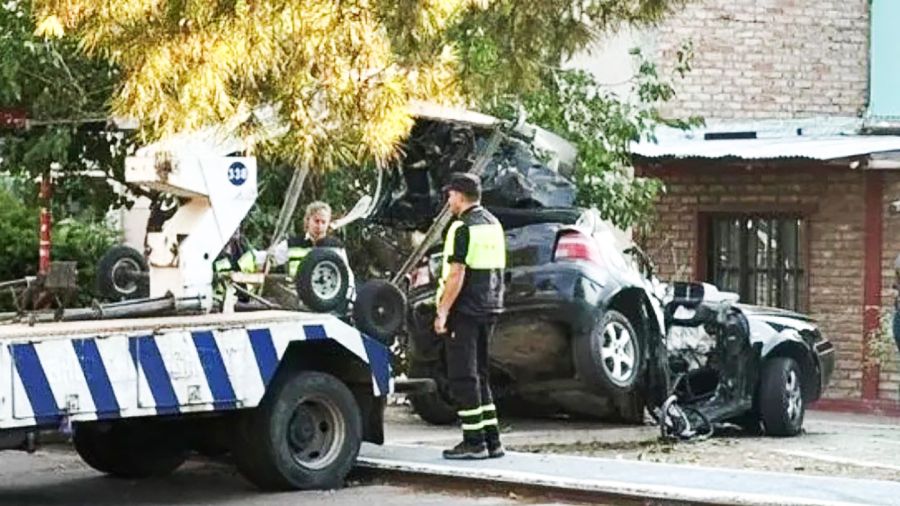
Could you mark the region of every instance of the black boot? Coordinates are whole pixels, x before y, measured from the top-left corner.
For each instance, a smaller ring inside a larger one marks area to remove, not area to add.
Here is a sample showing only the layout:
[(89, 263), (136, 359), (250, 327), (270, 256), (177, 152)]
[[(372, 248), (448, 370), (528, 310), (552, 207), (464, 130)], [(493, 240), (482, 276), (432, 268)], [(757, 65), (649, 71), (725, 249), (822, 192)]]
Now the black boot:
[(495, 440), (488, 439), (486, 444), (489, 458), (500, 458), (505, 456), (505, 451), (502, 444), (498, 438)]
[(477, 460), (489, 458), (488, 448), (484, 442), (468, 442), (464, 440), (453, 448), (443, 451), (443, 458), (451, 460)]

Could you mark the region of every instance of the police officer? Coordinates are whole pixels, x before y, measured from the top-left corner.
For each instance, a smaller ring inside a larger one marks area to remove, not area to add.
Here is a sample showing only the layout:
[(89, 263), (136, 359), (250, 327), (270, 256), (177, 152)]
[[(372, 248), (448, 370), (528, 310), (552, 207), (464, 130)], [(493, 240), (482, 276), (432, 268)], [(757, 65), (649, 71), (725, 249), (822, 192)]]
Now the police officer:
[(502, 457), (505, 453), (500, 441), (498, 422), (489, 382), (488, 343), (496, 318), (503, 308), (503, 273), (506, 262), (505, 234), (497, 219), (480, 205), (481, 191), (480, 179), (470, 174), (453, 173), (444, 190), (450, 210), (457, 219), (450, 225), (445, 239), (442, 271), (436, 298), (437, 312), (434, 326), (436, 333), (446, 337), (447, 363), (451, 392), (458, 409), (457, 413), (462, 423), (463, 441), (453, 448), (442, 452), (445, 459), (477, 459)]

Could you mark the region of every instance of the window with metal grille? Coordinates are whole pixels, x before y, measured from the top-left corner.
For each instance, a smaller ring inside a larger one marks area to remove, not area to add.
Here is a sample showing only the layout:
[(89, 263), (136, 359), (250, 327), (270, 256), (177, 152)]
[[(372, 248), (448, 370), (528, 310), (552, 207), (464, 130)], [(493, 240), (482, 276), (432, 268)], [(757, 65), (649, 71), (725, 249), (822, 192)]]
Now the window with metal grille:
[(709, 217), (708, 272), (709, 281), (723, 290), (737, 292), (744, 303), (771, 306), (794, 310), (804, 310), (806, 304), (805, 225), (801, 217), (782, 215), (714, 215)]

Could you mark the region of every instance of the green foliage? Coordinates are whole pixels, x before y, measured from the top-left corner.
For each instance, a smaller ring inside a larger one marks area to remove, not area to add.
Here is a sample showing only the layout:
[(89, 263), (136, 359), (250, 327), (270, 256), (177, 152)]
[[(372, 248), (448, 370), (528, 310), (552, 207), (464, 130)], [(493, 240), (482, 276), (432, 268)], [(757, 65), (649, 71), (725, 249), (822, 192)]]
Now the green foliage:
[[(36, 274), (38, 266), (38, 229), (39, 207), (24, 203), (12, 189), (0, 188), (0, 260), (0, 281), (18, 279)], [(117, 242), (117, 235), (103, 223), (98, 221), (78, 221), (70, 219), (64, 219), (54, 224), (52, 237), (51, 260), (76, 261), (78, 266), (79, 302), (83, 304), (88, 303), (94, 294), (94, 281), (96, 264), (101, 255), (111, 246)], [(13, 309), (12, 302), (8, 294), (0, 294), (0, 308), (7, 310)]]
[[(632, 81), (635, 104), (604, 90), (589, 73), (579, 70), (545, 69), (541, 74), (543, 86), (522, 96), (520, 103), (527, 112), (529, 122), (539, 125), (567, 139), (575, 145), (579, 154), (574, 176), (578, 191), (577, 202), (580, 206), (597, 208), (605, 218), (622, 228), (645, 225), (652, 216), (653, 201), (663, 187), (659, 180), (633, 176), (630, 172), (631, 161), (630, 144), (643, 139), (652, 139), (655, 126), (664, 125), (686, 128), (703, 122), (698, 117), (685, 120), (667, 120), (660, 115), (659, 106), (674, 96), (674, 89), (669, 81), (660, 77), (655, 66), (642, 58), (636, 50), (634, 54), (638, 61), (638, 70)], [(515, 105), (508, 102), (487, 105), (498, 115), (511, 116)], [(686, 46), (681, 53), (677, 73), (689, 71), (690, 46)]]
[(14, 279), (35, 274), (37, 270), (38, 238), (38, 213), (36, 208), (26, 206), (14, 193), (7, 189), (0, 189), (0, 281)]
[(36, 0), (39, 32), (48, 35), (76, 33), (90, 54), (105, 55), (123, 69), (123, 82), (113, 101), (116, 113), (141, 118), (143, 132), (151, 139), (228, 120), (260, 105), (271, 105), (288, 131), (268, 149), (294, 163), (329, 169), (372, 161), (389, 162), (412, 123), (407, 106), (412, 99), (459, 105), (540, 88), (540, 70), (555, 65), (599, 37), (625, 26), (652, 23), (685, 0), (391, 0), (355, 1), (337, 0), (195, 1), (161, 2), (154, 0), (70, 0), (66, 2)]
[(468, 9), (448, 31), (447, 37), (457, 49), (460, 59), (460, 81), (465, 95), (475, 102), (497, 102), (526, 93), (538, 92), (545, 87), (546, 70), (556, 67), (600, 37), (614, 33), (623, 27), (648, 25), (658, 22), (671, 10), (683, 4), (684, 0), (496, 0), (488, 2), (485, 9)]
[[(56, 179), (54, 214), (58, 216), (77, 212), (89, 219), (99, 219), (111, 206), (127, 204), (126, 199), (111, 185), (111, 181), (123, 179), (123, 158), (131, 143), (127, 137), (105, 131), (105, 122), (109, 114), (107, 104), (120, 77), (116, 68), (104, 60), (87, 58), (79, 49), (78, 41), (72, 38), (45, 40), (34, 36), (35, 25), (32, 16), (32, 1), (24, 0), (0, 3), (0, 109), (23, 110), (30, 120), (30, 129), (4, 131), (0, 140), (0, 172), (33, 180), (53, 169)], [(36, 185), (33, 192), (24, 192), (22, 196), (32, 202), (36, 197)]]
[[(375, 189), (377, 174), (375, 167), (369, 165), (360, 168), (332, 171), (321, 171), (311, 172), (307, 178), (292, 223), (291, 234), (300, 235), (304, 233), (303, 215), (306, 205), (313, 201), (321, 200), (330, 204), (333, 210), (333, 218), (338, 218), (350, 210), (359, 198), (365, 195), (372, 195)], [(257, 249), (268, 247), (284, 197), (292, 176), (292, 169), (260, 160), (259, 168), (259, 195), (257, 202), (243, 225), (243, 233)], [(353, 265), (360, 269), (366, 264), (362, 248), (363, 242), (360, 227), (352, 225), (338, 232), (347, 246)]]

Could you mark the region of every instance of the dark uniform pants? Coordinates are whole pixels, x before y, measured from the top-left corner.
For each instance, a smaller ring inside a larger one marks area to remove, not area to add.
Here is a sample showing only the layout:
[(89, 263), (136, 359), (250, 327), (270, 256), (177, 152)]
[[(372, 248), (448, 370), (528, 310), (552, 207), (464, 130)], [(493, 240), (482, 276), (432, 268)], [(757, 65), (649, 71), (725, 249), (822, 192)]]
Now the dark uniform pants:
[(448, 321), (447, 354), (448, 376), (452, 396), (456, 404), (457, 413), (462, 423), (464, 439), (472, 444), (487, 441), (490, 445), (499, 442), (498, 422), (489, 381), (489, 340), (495, 323), (493, 318), (481, 318), (460, 314), (451, 314)]

